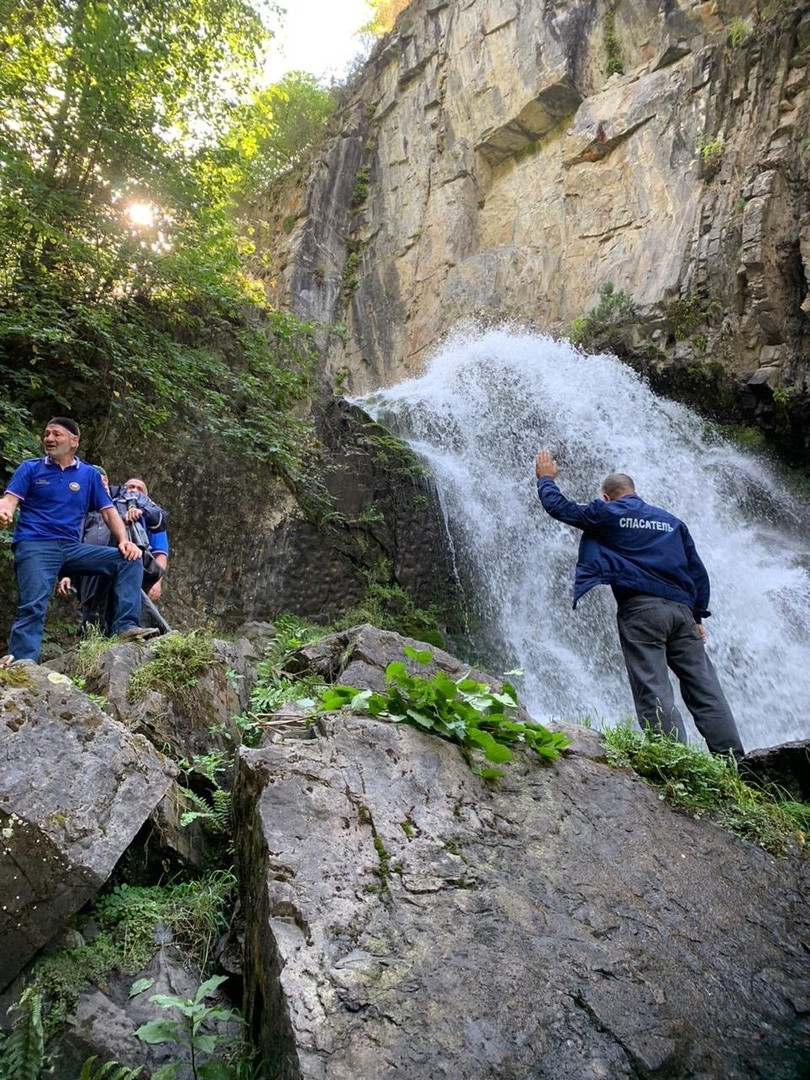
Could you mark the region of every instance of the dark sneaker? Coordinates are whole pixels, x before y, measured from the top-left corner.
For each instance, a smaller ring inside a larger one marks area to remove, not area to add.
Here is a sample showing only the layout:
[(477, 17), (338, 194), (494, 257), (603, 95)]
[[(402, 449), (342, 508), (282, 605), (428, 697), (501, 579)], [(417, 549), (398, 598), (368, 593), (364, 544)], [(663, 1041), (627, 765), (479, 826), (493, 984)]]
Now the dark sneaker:
[(125, 642), (145, 640), (159, 634), (159, 630), (155, 628), (146, 628), (135, 626), (126, 629), (118, 635), (118, 639)]

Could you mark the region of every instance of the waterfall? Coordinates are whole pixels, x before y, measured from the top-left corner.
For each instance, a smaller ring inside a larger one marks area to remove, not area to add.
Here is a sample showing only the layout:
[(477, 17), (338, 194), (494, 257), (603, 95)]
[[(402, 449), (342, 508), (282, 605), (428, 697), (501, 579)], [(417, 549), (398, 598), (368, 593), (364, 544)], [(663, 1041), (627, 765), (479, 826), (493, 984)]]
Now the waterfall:
[(641, 497), (674, 513), (687, 523), (712, 580), (711, 618), (707, 620), (708, 646), (748, 750), (810, 735), (810, 547), (807, 541), (808, 507), (791, 494), (773, 468), (729, 442), (688, 408), (655, 396), (643, 380), (613, 356), (582, 354), (567, 343), (537, 335), (500, 329), (457, 334), (438, 349), (423, 376), (368, 396), (357, 403), (412, 447), (428, 465), (436, 481), (464, 593), (468, 624), (464, 639), (453, 643), (459, 654), (496, 674), (517, 668), (524, 673), (514, 681), (535, 720), (566, 719), (602, 727), (632, 716), (632, 702), (616, 633), (615, 604), (609, 587), (595, 588), (571, 611), (572, 580), (580, 532), (548, 518), (537, 499), (533, 463), (538, 448), (549, 447), (560, 465), (559, 486), (566, 496), (582, 504), (598, 497), (601, 478), (614, 471), (631, 474)]

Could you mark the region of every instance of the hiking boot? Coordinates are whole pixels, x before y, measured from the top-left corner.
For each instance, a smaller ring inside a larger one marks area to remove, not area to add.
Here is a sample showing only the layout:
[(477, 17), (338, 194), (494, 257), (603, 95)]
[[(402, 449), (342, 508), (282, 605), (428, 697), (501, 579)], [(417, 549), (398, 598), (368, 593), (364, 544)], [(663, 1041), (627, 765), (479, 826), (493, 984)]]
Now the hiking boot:
[(147, 639), (159, 634), (159, 630), (155, 628), (146, 628), (137, 626), (133, 626), (123, 631), (118, 635), (118, 639), (123, 642), (139, 641)]
[(0, 669), (7, 668), (11, 666), (15, 661), (15, 657), (11, 654), (4, 654), (0, 659)]

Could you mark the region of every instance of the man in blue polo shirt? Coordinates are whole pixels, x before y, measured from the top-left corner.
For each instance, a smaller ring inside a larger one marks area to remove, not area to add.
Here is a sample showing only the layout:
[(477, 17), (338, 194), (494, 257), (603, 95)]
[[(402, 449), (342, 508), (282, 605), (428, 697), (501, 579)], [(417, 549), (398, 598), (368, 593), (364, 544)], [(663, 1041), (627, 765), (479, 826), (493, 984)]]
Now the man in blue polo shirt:
[(610, 585), (616, 598), (619, 636), (639, 722), (686, 742), (686, 731), (674, 699), (668, 668), (676, 674), (685, 703), (710, 751), (721, 755), (731, 752), (738, 761), (744, 754), (735, 721), (705, 649), (706, 635), (701, 620), (709, 615), (709, 578), (685, 523), (663, 509), (649, 505), (636, 494), (633, 480), (625, 474), (611, 474), (601, 483), (602, 498), (583, 506), (565, 498), (556, 485), (558, 466), (548, 450), (540, 450), (535, 461), (538, 496), (548, 515), (583, 531), (575, 574), (573, 607), (588, 590), (599, 584)]
[[(11, 629), (8, 655), (0, 663), (27, 659), (38, 660), (48, 603), (61, 568), (66, 575), (85, 573), (101, 574), (114, 580), (115, 597), (113, 632), (125, 640), (148, 636), (151, 631), (140, 629), (140, 591), (143, 572), (140, 549), (127, 539), (125, 526), (102, 485), (100, 472), (75, 457), (81, 431), (71, 418), (55, 417), (47, 425), (42, 439), (46, 457), (24, 461), (13, 475), (0, 502), (0, 527), (9, 527), (19, 506), (19, 515), (12, 544), (19, 596), (17, 613)], [(114, 548), (82, 544), (80, 539), (83, 517), (88, 510), (99, 510), (118, 546)]]

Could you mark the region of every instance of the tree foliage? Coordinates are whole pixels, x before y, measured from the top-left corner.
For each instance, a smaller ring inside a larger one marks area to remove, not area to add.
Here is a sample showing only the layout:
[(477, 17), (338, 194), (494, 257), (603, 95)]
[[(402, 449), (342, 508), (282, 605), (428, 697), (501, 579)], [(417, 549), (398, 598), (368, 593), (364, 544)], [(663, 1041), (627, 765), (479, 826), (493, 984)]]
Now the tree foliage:
[(300, 465), (310, 439), (292, 410), (308, 392), (312, 355), (309, 330), (287, 314), (266, 309), (262, 293), (241, 271), (239, 225), (234, 201), (251, 169), (251, 147), (233, 135), (244, 128), (244, 103), (257, 94), (262, 55), (270, 36), (249, 0), (0, 0), (0, 97), (6, 106), (0, 115), (0, 458), (8, 468), (35, 449), (33, 434), (52, 411), (69, 412), (91, 427), (93, 447), (102, 449), (113, 429), (156, 433), (192, 412), (208, 429), (287, 472)]
[(260, 89), (247, 104), (240, 109), (227, 138), (227, 144), (239, 163), (237, 182), (246, 195), (254, 194), (275, 178), (300, 162), (306, 153), (319, 139), (325, 131), (336, 104), (335, 93), (314, 76), (304, 72), (291, 71), (278, 82)]
[(397, 17), (409, 4), (411, 0), (366, 0), (372, 11), (372, 18), (363, 28), (364, 32), (377, 36), (381, 36), (389, 32), (393, 27)]

